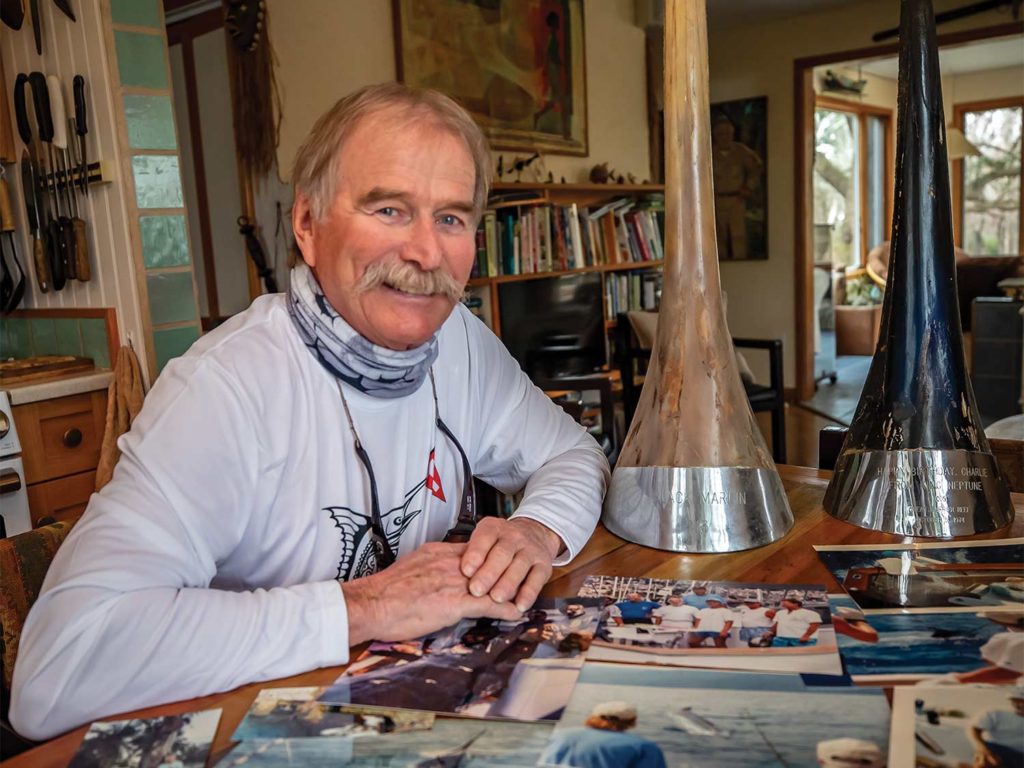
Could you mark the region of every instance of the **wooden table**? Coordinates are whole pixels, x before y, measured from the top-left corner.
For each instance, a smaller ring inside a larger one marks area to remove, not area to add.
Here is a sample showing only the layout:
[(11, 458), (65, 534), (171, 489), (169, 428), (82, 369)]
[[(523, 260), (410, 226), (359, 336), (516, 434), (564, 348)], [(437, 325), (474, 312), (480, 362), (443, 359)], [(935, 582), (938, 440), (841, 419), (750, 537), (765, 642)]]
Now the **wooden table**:
[[(600, 527), (584, 550), (569, 566), (556, 569), (543, 594), (547, 596), (574, 596), (587, 575), (593, 574), (678, 579), (698, 579), (777, 583), (825, 583), (830, 590), (841, 591), (812, 548), (816, 544), (867, 544), (914, 540), (861, 529), (827, 516), (821, 505), (830, 472), (801, 467), (779, 466), (779, 470), (796, 520), (793, 528), (785, 538), (769, 546), (738, 553), (711, 555), (689, 555), (654, 550), (622, 540)], [(283, 679), (251, 684), (227, 692), (145, 709), (108, 719), (169, 715), (220, 707), (223, 711), (211, 754), (218, 760), (232, 744), (230, 737), (257, 694), (263, 688), (287, 686), (317, 686), (332, 683), (340, 674), (344, 667), (322, 669)], [(78, 747), (88, 727), (84, 726), (3, 763), (11, 768), (65, 768)], [(1024, 514), (1020, 514), (1007, 529), (973, 538), (986, 539), (1024, 535)], [(1024, 513), (1024, 494), (1011, 494), (1016, 511)]]

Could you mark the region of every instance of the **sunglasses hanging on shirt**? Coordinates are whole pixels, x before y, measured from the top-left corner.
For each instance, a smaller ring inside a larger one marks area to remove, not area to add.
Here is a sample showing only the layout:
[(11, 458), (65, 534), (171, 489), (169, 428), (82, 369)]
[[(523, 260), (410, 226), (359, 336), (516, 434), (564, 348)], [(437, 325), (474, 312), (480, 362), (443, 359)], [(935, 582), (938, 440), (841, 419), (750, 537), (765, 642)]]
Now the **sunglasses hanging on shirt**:
[[(447, 533), (443, 541), (449, 543), (463, 543), (469, 540), (477, 522), (475, 492), (471, 465), (465, 452), (458, 440), (440, 417), (434, 374), (432, 367), (429, 372), (434, 404), (435, 425), (456, 448), (462, 460), (464, 480), (457, 522)], [(397, 558), (384, 530), (376, 481), (371, 460), (360, 440), (340, 380), (335, 379), (354, 442), (355, 451), (366, 471), (369, 480), (371, 500), (371, 542), (379, 571), (393, 564)]]

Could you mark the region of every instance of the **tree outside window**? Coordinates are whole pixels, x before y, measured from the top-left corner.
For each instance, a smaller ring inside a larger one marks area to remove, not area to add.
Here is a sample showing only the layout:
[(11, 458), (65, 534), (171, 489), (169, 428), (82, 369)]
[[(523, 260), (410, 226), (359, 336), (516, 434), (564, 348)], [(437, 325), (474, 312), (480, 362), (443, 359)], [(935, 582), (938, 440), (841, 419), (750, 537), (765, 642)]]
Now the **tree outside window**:
[(958, 121), (968, 141), (978, 149), (980, 154), (962, 159), (960, 220), (961, 245), (968, 254), (976, 256), (1021, 254), (1022, 120), (1024, 105), (1010, 103), (994, 103), (987, 107), (974, 109), (970, 104), (957, 106)]

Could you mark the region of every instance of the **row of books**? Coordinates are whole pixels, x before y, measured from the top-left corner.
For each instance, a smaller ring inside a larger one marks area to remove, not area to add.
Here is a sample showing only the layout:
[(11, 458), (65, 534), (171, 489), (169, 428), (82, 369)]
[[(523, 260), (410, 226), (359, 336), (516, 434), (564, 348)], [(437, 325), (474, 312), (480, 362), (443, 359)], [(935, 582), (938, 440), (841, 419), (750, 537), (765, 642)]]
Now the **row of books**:
[(663, 260), (664, 199), (662, 195), (650, 195), (642, 198), (621, 198), (601, 206), (557, 205), (536, 202), (508, 205), (486, 212), (477, 233), (477, 257), (473, 272), (473, 277), (489, 277), (562, 271), (603, 265)]
[(607, 320), (615, 320), (619, 313), (637, 310), (658, 311), (662, 289), (662, 273), (658, 271), (611, 273), (606, 275), (605, 284), (605, 311)]

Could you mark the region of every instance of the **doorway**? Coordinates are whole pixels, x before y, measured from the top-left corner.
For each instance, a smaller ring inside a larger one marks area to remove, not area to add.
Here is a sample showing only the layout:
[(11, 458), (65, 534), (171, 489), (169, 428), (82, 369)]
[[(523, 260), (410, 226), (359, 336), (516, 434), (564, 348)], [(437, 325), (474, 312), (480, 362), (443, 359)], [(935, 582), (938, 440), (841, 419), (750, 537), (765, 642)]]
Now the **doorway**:
[[(797, 334), (797, 399), (817, 412), (846, 424), (852, 419), (877, 340), (888, 255), (887, 243), (891, 230), (898, 57), (898, 46), (887, 45), (795, 61), (795, 199)], [(1019, 84), (1005, 86), (1020, 94), (1019, 73), (1024, 64), (1020, 43), (1024, 25), (1015, 23), (938, 37), (947, 122), (953, 123), (956, 105), (966, 98), (971, 89), (955, 87), (962, 80), (977, 88), (989, 69), (1015, 69)], [(957, 173), (960, 161), (953, 166), (954, 214), (956, 218)], [(996, 77), (981, 86), (994, 89)], [(1013, 52), (1006, 56), (993, 56), (999, 50)]]

